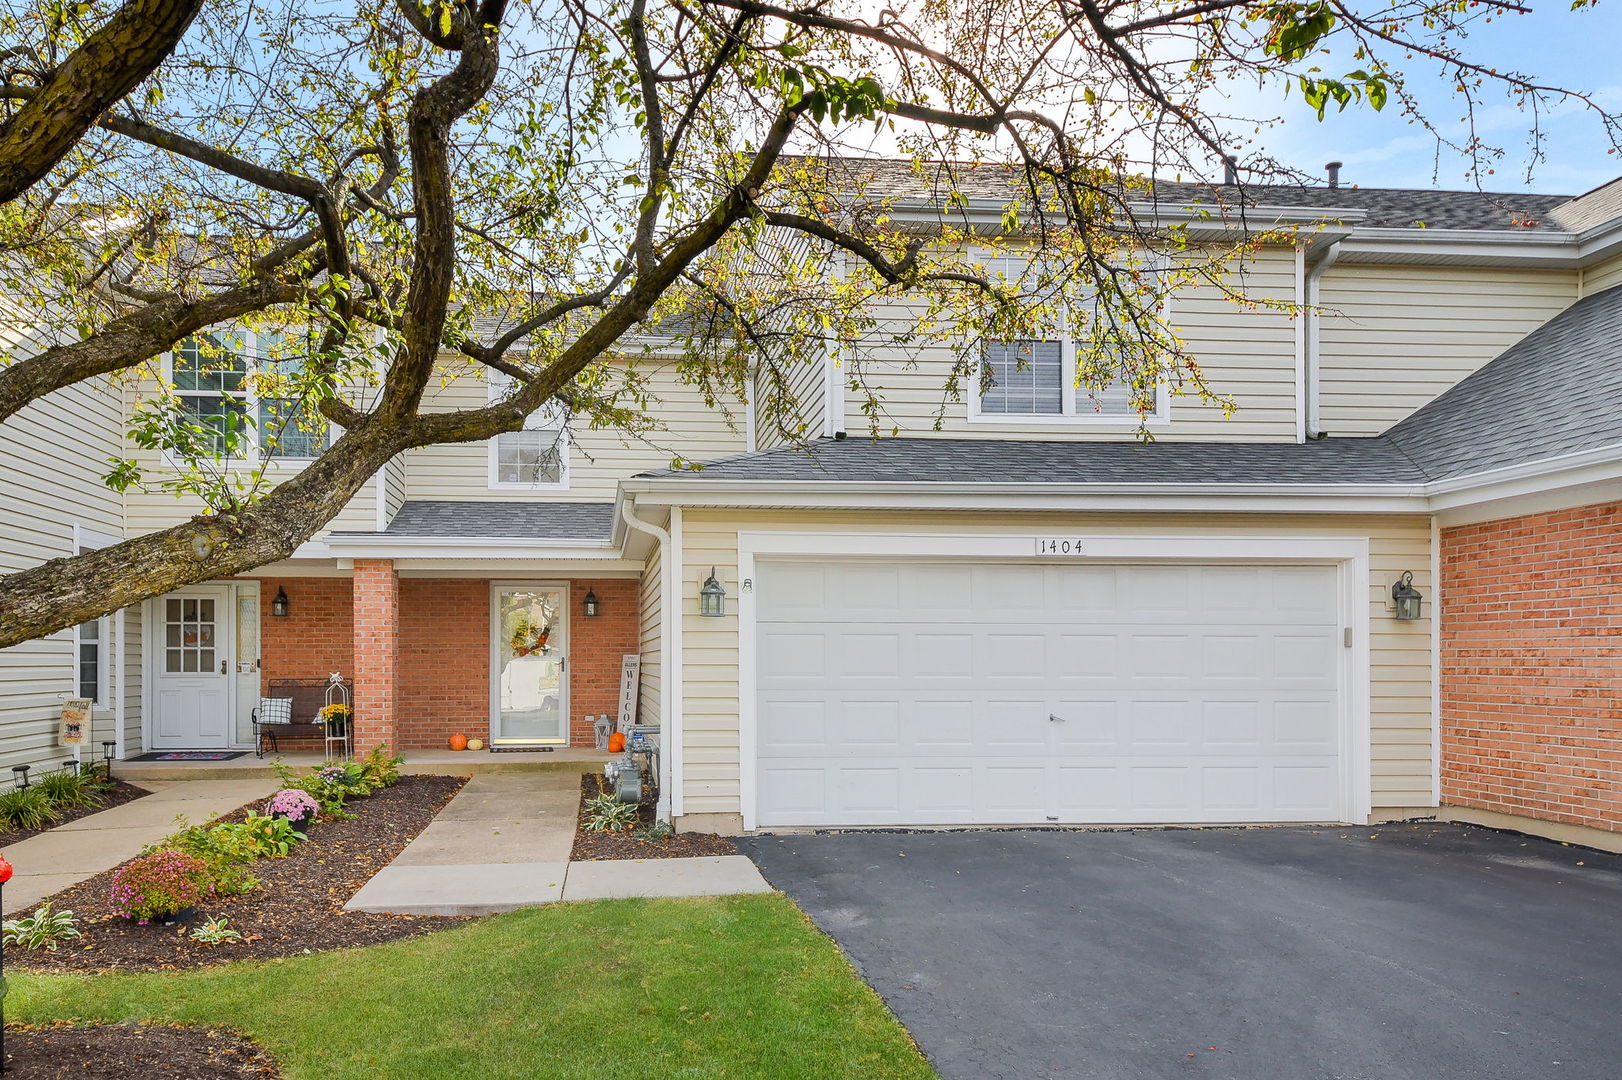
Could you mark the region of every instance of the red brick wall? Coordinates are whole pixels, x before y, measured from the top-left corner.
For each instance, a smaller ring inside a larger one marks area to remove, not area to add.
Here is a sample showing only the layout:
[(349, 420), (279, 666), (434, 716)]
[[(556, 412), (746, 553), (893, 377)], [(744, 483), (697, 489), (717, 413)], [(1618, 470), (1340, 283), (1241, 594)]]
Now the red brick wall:
[(1622, 832), (1622, 648), (1622, 504), (1612, 503), (1445, 529), (1442, 533), (1442, 620), (1441, 717), (1443, 802)]
[(353, 572), (353, 628), (355, 644), (355, 679), (356, 745), (361, 750), (384, 741), (398, 748), (403, 745), (396, 730), (398, 701), (399, 623), (400, 618), (399, 581), (391, 560), (356, 560)]
[[(640, 651), (640, 581), (614, 579), (595, 582), (576, 582), (571, 585), (571, 630), (574, 636), (569, 662), (570, 686), (571, 743), (578, 746), (593, 746), (593, 728), (583, 717), (617, 713), (620, 670), (623, 655)], [(594, 590), (599, 600), (599, 616), (592, 618), (583, 617), (583, 600), (588, 590)]]
[[(355, 676), (352, 605), (354, 592), (349, 578), (260, 578), (261, 693), (267, 692), (270, 679), (306, 678), (323, 679), (337, 670), (352, 680)], [(321, 748), (321, 740), (314, 736), (295, 739), (285, 736), (277, 742), (285, 749), (312, 750)], [(289, 614), (284, 617), (273, 617), (271, 610), (278, 588), (284, 589), (289, 599)]]
[[(490, 584), (487, 580), (407, 579), (400, 582), (400, 745), (409, 748), (444, 747), (451, 734), (488, 737), (490, 707)], [(571, 746), (592, 746), (592, 725), (583, 718), (617, 711), (620, 657), (639, 648), (639, 589), (636, 580), (571, 583), (568, 618), (572, 638), (568, 663)], [(598, 594), (600, 615), (591, 619), (583, 615), (584, 596), (590, 588)]]
[(444, 748), (452, 733), (484, 738), (489, 734), (490, 583), (485, 580), (405, 579), (401, 583), (401, 745), (410, 748)]

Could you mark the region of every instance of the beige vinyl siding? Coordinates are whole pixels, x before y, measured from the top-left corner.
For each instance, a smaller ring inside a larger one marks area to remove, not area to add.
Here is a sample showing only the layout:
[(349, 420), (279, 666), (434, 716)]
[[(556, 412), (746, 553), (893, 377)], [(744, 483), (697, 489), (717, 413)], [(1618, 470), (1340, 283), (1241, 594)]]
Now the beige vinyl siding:
[[(122, 446), (121, 396), (105, 379), (99, 378), (71, 386), (29, 405), (0, 426), (0, 572), (17, 572), (74, 553), (74, 524), (114, 537), (124, 535), (123, 499), (99, 479)], [(0, 652), (0, 771), (18, 763), (54, 767), (72, 753), (58, 744), (58, 726), (63, 698), (77, 693), (74, 634), (71, 628)], [(94, 713), (87, 757), (100, 757), (99, 740), (112, 738), (112, 678), (109, 674), (109, 695)]]
[[(135, 607), (124, 611), (122, 615), (125, 638), (125, 652), (123, 657), (125, 714), (124, 721), (124, 756), (128, 758), (144, 752), (143, 731), (144, 676), (143, 653), (143, 622), (141, 608)], [(109, 735), (105, 738), (116, 738), (116, 735)]]
[(1576, 272), (1547, 270), (1343, 264), (1332, 267), (1322, 279), (1320, 345), (1320, 423), (1330, 436), (1377, 435), (1470, 374), (1572, 303), (1578, 297)]
[[(826, 357), (812, 355), (784, 360), (788, 401), (786, 405), (793, 418), (786, 417), (780, 422), (786, 426), (802, 425), (800, 438), (807, 440), (819, 438), (825, 434), (827, 419), (827, 401), (828, 361)], [(756, 439), (759, 448), (765, 449), (798, 441), (789, 434), (779, 431), (777, 424), (765, 422), (766, 412), (757, 408)], [(776, 392), (764, 379), (760, 379), (757, 394), (775, 396)]]
[[(1241, 306), (1210, 285), (1182, 290), (1169, 300), (1168, 319), (1198, 362), (1212, 394), (1233, 399), (1239, 407), (1226, 419), (1220, 405), (1203, 403), (1189, 386), (1172, 390), (1169, 425), (1153, 427), (1156, 439), (1255, 441), (1293, 441), (1296, 434), (1295, 325), (1287, 312), (1261, 306)], [(847, 425), (853, 433), (868, 431), (869, 420), (860, 412), (869, 392), (880, 400), (879, 413), (872, 425), (883, 436), (898, 428), (902, 435), (1000, 439), (1117, 440), (1134, 437), (1139, 427), (1133, 418), (1115, 424), (1057, 418), (1045, 423), (1003, 422), (986, 418), (970, 420), (967, 400), (949, 400), (945, 387), (957, 354), (946, 344), (925, 344), (903, 347), (886, 344), (883, 337), (870, 335), (851, 371), (864, 388), (846, 392)], [(1226, 285), (1255, 301), (1295, 302), (1295, 255), (1289, 248), (1266, 248), (1230, 266)], [(876, 312), (884, 327), (903, 328), (916, 322), (918, 308), (905, 302), (890, 302)], [(971, 381), (963, 394), (977, 391)]]
[[(1368, 537), (1369, 543), (1371, 782), (1374, 808), (1434, 806), (1431, 707), (1431, 603), (1425, 605), (1425, 619), (1398, 624), (1388, 611), (1390, 583), (1404, 570), (1413, 570), (1415, 586), (1428, 597), (1434, 596), (1428, 518), (1401, 516), (1265, 515), (1063, 514), (955, 514), (948, 512), (840, 513), (688, 510), (683, 514), (682, 657), (683, 814), (740, 813), (738, 621), (735, 606), (739, 530), (880, 530), (949, 532), (1013, 531), (1113, 534)], [(697, 615), (697, 587), (713, 564), (730, 595), (725, 618), (704, 618)]]
[[(707, 405), (699, 388), (684, 383), (672, 365), (643, 360), (638, 369), (648, 380), (653, 397), (647, 409), (660, 420), (661, 428), (639, 437), (577, 423), (570, 433), (569, 486), (565, 489), (527, 490), (489, 487), (489, 444), (485, 442), (438, 445), (410, 451), (404, 456), (407, 498), (430, 500), (524, 501), (612, 501), (620, 480), (639, 472), (670, 467), (674, 455), (699, 462), (743, 452), (746, 445), (742, 402), (727, 401), (725, 410)], [(435, 411), (482, 407), (488, 399), (484, 381), (464, 370), (462, 374), (430, 390), (424, 409)]]
[(1582, 272), (1581, 283), (1581, 295), (1586, 296), (1598, 293), (1622, 283), (1622, 257), (1617, 257), (1591, 267)]
[(661, 584), (664, 550), (656, 544), (645, 562), (640, 582), (640, 674), (638, 712), (638, 722), (645, 725), (655, 725), (661, 722), (662, 675), (660, 665), (663, 657), (662, 622), (663, 609)]

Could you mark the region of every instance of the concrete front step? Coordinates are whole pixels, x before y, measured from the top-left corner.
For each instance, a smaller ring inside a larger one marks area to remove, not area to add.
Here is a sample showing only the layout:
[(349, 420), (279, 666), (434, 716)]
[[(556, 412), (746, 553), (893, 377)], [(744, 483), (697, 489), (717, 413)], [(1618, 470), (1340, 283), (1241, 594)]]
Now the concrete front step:
[[(565, 748), (553, 752), (429, 751), (407, 751), (403, 772), (438, 775), (472, 775), (554, 770), (578, 773), (598, 769), (611, 755), (593, 749)], [(115, 777), (137, 783), (148, 780), (177, 780), (275, 778), (272, 761), (279, 760), (289, 766), (302, 769), (325, 764), (325, 757), (316, 753), (290, 753), (259, 758), (250, 753), (230, 761), (150, 762), (128, 761), (114, 762)]]

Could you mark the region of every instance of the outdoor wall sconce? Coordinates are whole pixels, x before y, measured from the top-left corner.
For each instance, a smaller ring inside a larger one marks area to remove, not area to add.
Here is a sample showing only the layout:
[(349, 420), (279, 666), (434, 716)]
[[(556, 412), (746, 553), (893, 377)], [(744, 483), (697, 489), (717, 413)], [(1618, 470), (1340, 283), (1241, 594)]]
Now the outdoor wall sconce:
[(18, 787), (26, 789), (29, 785), (28, 772), (32, 766), (24, 764), (25, 765), (17, 765), (12, 767), (15, 781)]
[(275, 617), (286, 617), (289, 613), (289, 599), (286, 594), (284, 588), (279, 586), (277, 594), (272, 602), (272, 615)]
[(1391, 588), (1391, 594), (1395, 610), (1395, 618), (1400, 621), (1413, 621), (1421, 618), (1422, 594), (1412, 586), (1413, 571), (1404, 571)]
[(599, 613), (599, 601), (593, 589), (589, 589), (583, 600), (583, 609), (585, 617), (596, 617)]
[(711, 573), (702, 586), (700, 592), (700, 615), (706, 617), (722, 617), (725, 613), (725, 591), (717, 580), (715, 567), (712, 566)]

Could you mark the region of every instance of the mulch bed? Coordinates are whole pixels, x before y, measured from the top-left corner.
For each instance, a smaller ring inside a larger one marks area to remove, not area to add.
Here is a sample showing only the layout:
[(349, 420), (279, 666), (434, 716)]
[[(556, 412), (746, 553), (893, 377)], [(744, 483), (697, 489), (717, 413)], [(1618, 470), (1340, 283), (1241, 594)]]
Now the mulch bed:
[(271, 1059), (256, 1044), (231, 1031), (216, 1028), (137, 1024), (86, 1026), (62, 1024), (39, 1028), (6, 1028), (6, 1076), (27, 1080), (122, 1080), (133, 1076), (146, 1080), (276, 1080), (281, 1074)]
[(638, 823), (625, 833), (606, 833), (587, 831), (585, 801), (602, 793), (603, 776), (593, 771), (582, 776), (581, 799), (571, 857), (573, 861), (591, 861), (670, 858), (733, 855), (737, 853), (730, 842), (716, 834), (680, 832), (658, 841), (636, 839), (633, 834), (638, 829), (650, 827), (656, 821), (656, 807), (652, 802), (640, 804)]
[[(114, 868), (51, 896), (57, 910), (73, 910), (83, 937), (52, 952), (11, 953), (19, 965), (40, 970), (166, 969), (195, 967), (242, 958), (268, 959), (330, 949), (375, 944), (464, 924), (465, 918), (388, 915), (343, 911), (343, 904), (423, 830), (466, 782), (466, 777), (408, 775), (393, 786), (350, 804), (354, 819), (318, 823), (288, 857), (258, 860), (249, 866), (261, 886), (243, 895), (216, 899), (201, 906), (192, 926), (209, 917), (224, 916), (245, 938), (209, 948), (189, 939), (190, 926), (141, 926), (114, 915), (107, 902)], [(239, 821), (262, 805), (256, 801), (216, 820)]]
[(120, 780), (114, 780), (110, 789), (104, 792), (100, 805), (60, 811), (60, 816), (49, 824), (38, 828), (0, 831), (0, 850), (64, 824), (133, 801), (151, 793), (146, 790)]

